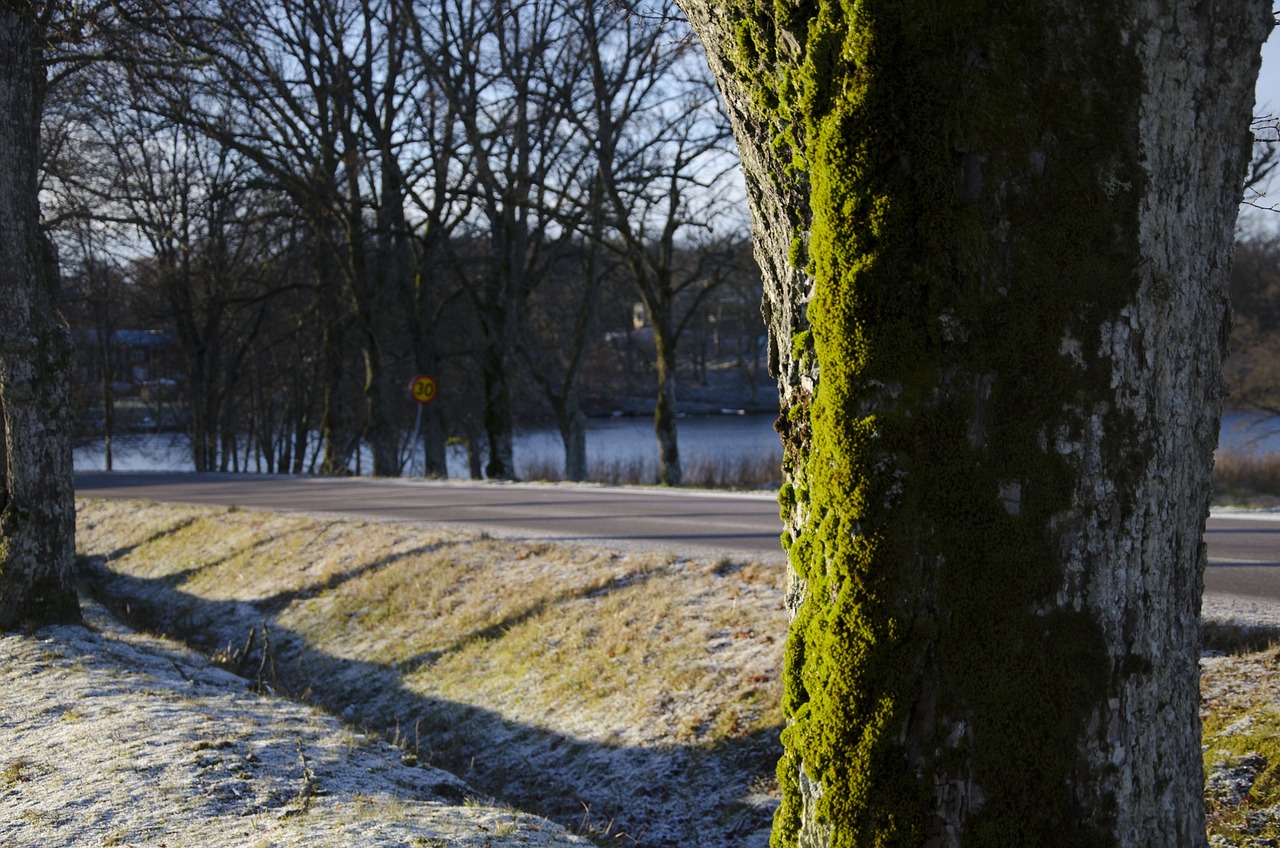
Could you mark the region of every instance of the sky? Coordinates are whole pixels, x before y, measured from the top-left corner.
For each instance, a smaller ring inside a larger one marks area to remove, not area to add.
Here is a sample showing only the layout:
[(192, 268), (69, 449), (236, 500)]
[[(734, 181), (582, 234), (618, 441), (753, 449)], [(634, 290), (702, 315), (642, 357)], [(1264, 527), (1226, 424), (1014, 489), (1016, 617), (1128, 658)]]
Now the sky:
[(1255, 114), (1259, 115), (1280, 113), (1280, 27), (1277, 27), (1262, 48), (1263, 60), (1256, 91), (1256, 101)]
[[(1255, 92), (1254, 115), (1260, 117), (1269, 115), (1280, 116), (1280, 27), (1276, 27), (1262, 49), (1262, 64)], [(1241, 225), (1245, 231), (1253, 230), (1265, 232), (1280, 229), (1276, 219), (1280, 213), (1252, 208), (1246, 206), (1241, 209)], [(1275, 203), (1280, 196), (1280, 180), (1273, 178), (1266, 188), (1268, 197), (1258, 202), (1265, 203)]]

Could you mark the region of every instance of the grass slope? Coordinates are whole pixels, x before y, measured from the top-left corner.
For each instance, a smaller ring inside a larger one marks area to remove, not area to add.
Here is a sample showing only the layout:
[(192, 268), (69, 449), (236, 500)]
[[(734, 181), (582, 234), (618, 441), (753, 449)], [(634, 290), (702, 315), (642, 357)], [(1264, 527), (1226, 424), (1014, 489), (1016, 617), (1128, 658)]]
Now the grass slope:
[[(746, 562), (684, 558), (460, 534), (412, 525), (110, 500), (78, 501), (78, 540), (91, 590), (136, 624), (181, 637), (262, 686), (305, 697), (365, 729), (385, 733), (423, 762), (443, 767), (501, 800), (550, 817), (602, 845), (763, 847), (776, 797), (773, 773), (781, 724), (778, 673), (786, 625), (781, 568)], [(1280, 651), (1205, 658), (1202, 694), (1210, 842), (1216, 848), (1259, 848), (1280, 843)], [(1219, 650), (1266, 645), (1277, 629), (1211, 621), (1206, 641)]]
[(614, 844), (733, 846), (764, 844), (774, 803), (770, 793), (781, 719), (777, 676), (786, 626), (781, 568), (746, 562), (682, 558), (472, 536), (410, 525), (106, 500), (78, 502), (78, 542), (96, 595), (129, 614), (130, 623), (181, 636), (264, 684), (307, 697), (361, 726), (395, 737), (424, 760), (455, 772), (479, 789)]

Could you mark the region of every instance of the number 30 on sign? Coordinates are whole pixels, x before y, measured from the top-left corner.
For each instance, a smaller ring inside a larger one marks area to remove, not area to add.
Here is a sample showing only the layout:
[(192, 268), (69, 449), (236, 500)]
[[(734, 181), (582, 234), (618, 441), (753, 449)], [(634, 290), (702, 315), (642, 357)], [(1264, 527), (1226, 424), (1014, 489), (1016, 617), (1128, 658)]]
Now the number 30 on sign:
[(413, 379), (410, 385), (410, 392), (414, 400), (421, 404), (426, 404), (430, 403), (435, 399), (438, 389), (437, 383), (435, 379), (426, 375), (419, 375)]

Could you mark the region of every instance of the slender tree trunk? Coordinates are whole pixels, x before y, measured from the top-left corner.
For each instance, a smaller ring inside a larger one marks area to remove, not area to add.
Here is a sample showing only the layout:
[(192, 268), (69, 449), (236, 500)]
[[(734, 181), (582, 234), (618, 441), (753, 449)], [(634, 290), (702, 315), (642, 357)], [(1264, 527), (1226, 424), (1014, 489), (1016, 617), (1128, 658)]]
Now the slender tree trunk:
[(593, 182), (591, 197), (591, 241), (583, 271), (585, 289), (575, 319), (571, 342), (558, 400), (552, 391), (565, 452), (565, 479), (577, 482), (587, 481), (589, 472), (586, 443), (586, 417), (581, 407), (579, 380), (593, 329), (605, 271), (603, 267), (602, 249), (604, 222), (602, 193), (599, 178)]
[[(404, 179), (393, 151), (388, 146), (383, 153), (383, 199), (379, 214), (385, 247), (383, 260), (387, 263), (390, 289), (394, 294), (394, 301), (407, 307), (408, 326), (413, 345), (414, 363), (418, 373), (434, 376), (439, 373), (435, 337), (435, 305), (434, 276), (424, 268), (423, 257), (417, 257), (410, 236), (410, 227), (404, 213)], [(447, 460), (444, 431), (439, 403), (434, 403), (422, 410), (422, 426), (420, 437), (424, 452), (424, 476), (431, 478), (447, 478)], [(438, 250), (438, 237), (431, 233), (423, 241), (423, 252), (435, 260), (441, 259), (432, 250)]]
[(345, 320), (337, 290), (339, 284), (336, 273), (324, 266), (324, 256), (329, 254), (327, 248), (319, 247), (317, 274), (321, 290), (319, 317), (325, 324), (322, 334), (320, 355), (321, 363), (320, 377), (321, 406), (319, 426), (323, 450), (320, 472), (327, 475), (347, 474), (350, 455), (347, 431), (347, 417), (343, 412), (342, 386), (344, 350), (346, 342), (343, 324)]
[[(419, 260), (413, 285), (411, 333), (413, 338), (415, 364), (419, 373), (435, 377), (439, 374), (438, 359), (435, 337), (435, 306), (434, 278), (427, 270), (426, 256), (435, 256), (431, 251), (432, 239), (424, 239), (423, 256)], [(446, 442), (440, 403), (428, 404), (423, 413), (423, 430), (421, 436), (424, 453), (424, 476), (432, 478), (444, 478), (448, 476)]]
[(313, 365), (306, 365), (303, 371), (301, 366), (293, 381), (293, 386), (288, 399), (285, 432), (282, 436), (282, 441), (291, 442), (293, 447), (285, 449), (280, 462), (279, 473), (302, 474), (306, 469), (308, 441), (311, 431), (314, 402), (318, 380), (318, 369)]
[(1233, 225), (1249, 149), (1249, 107), (1270, 5), (1260, 0), (982, 3), (918, 8), (893, 0), (847, 5), (683, 0), (726, 96), (743, 158), (766, 294), (771, 369), (780, 382), (786, 482), (780, 495), (792, 572), (781, 807), (775, 820), (774, 845), (1199, 846), (1206, 842), (1198, 708), (1198, 621), (1211, 464), (1224, 388), (1220, 375)]
[(115, 427), (114, 422), (114, 359), (112, 355), (112, 332), (107, 321), (98, 321), (97, 348), (100, 370), (99, 390), (103, 411), (104, 467), (107, 472), (113, 471), (113, 440)]
[(395, 310), (391, 307), (399, 301), (389, 289), (398, 283), (388, 265), (386, 251), (369, 256), (370, 246), (363, 244), (351, 244), (350, 249), (356, 258), (353, 264), (354, 288), (365, 377), (363, 388), (365, 403), (364, 437), (370, 446), (373, 460), (372, 475), (378, 477), (394, 477), (400, 475), (400, 433), (395, 416), (395, 401), (408, 402), (402, 387), (394, 384), (386, 352), (386, 343), (391, 334), (391, 317)]
[[(309, 428), (309, 416), (300, 407), (294, 419), (292, 461), (288, 469), (294, 474), (302, 474), (305, 469)], [(282, 468), (280, 473), (285, 473), (286, 469)]]
[(660, 315), (653, 314), (654, 336), (656, 345), (657, 393), (654, 414), (654, 428), (659, 448), (659, 481), (662, 485), (679, 486), (682, 481), (682, 470), (678, 451), (675, 346), (672, 330), (664, 323), (660, 327)]
[(190, 365), (188, 383), (190, 394), (189, 406), (191, 411), (191, 446), (194, 471), (205, 472), (216, 470), (217, 454), (217, 446), (215, 425), (216, 417), (213, 413), (208, 398), (210, 390), (208, 376), (202, 363), (189, 358)]
[(488, 343), (482, 355), (482, 371), (485, 394), (484, 427), (488, 440), (489, 452), (484, 471), (489, 479), (509, 480), (515, 478), (513, 439), (513, 426), (508, 373), (508, 356), (506, 348), (500, 344)]
[(377, 332), (371, 329), (366, 338), (364, 347), (366, 416), (365, 437), (371, 446), (373, 458), (373, 477), (394, 477), (400, 474), (399, 449), (399, 435), (394, 419), (392, 405), (397, 394), (389, 383), (386, 364), (383, 360), (382, 346), (376, 338)]
[(565, 458), (564, 480), (584, 483), (588, 478), (588, 469), (586, 447), (586, 416), (580, 406), (576, 387), (571, 385), (563, 397), (552, 399), (558, 426), (562, 439)]
[(424, 424), (422, 435), (424, 454), (424, 476), (431, 478), (448, 478), (446, 439), (441, 410), (438, 405), (432, 404), (424, 412)]
[(468, 436), (467, 445), (468, 461), (469, 479), (478, 480), (484, 479), (482, 457), (482, 429), (472, 418), (468, 417), (466, 424)]
[(37, 195), (39, 129), (44, 81), (35, 4), (11, 1), (0, 3), (0, 151), (0, 288), (0, 435), (5, 446), (0, 451), (0, 613), (0, 631), (26, 625), (78, 621), (81, 615), (73, 584), (75, 540), (70, 436), (72, 347), (69, 334), (59, 322), (52, 306), (58, 273), (51, 246), (40, 234)]

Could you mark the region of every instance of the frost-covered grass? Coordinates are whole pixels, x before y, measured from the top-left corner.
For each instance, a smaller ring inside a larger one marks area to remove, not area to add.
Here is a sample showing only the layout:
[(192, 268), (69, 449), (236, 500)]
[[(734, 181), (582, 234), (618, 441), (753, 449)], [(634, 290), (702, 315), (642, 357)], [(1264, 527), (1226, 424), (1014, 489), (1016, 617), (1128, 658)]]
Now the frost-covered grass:
[(762, 846), (773, 806), (772, 775), (781, 720), (778, 675), (786, 623), (781, 566), (468, 535), (404, 524), (117, 501), (80, 501), (78, 542), (101, 595), (149, 627), (180, 635), (267, 685), (307, 696), (351, 722), (387, 733), (426, 761), (449, 769), (494, 795), (613, 845), (623, 836), (651, 845)]
[(1277, 666), (1280, 662), (1280, 650), (1273, 648), (1259, 653), (1206, 658), (1202, 663), (1202, 699), (1203, 743), (1206, 778), (1206, 806), (1210, 844), (1218, 848), (1263, 848), (1280, 844), (1280, 687), (1277, 683)]
[[(229, 666), (278, 690), (306, 696), (354, 725), (375, 729), (405, 746), (413, 760), (443, 766), (507, 803), (551, 817), (602, 845), (762, 846), (777, 794), (772, 775), (781, 723), (778, 672), (786, 623), (780, 567), (756, 563), (680, 557), (451, 533), (413, 525), (118, 501), (81, 501), (78, 506), (80, 551), (108, 578), (95, 580), (100, 593), (150, 626), (183, 635)], [(1209, 825), (1213, 845), (1261, 848), (1280, 838), (1280, 652), (1206, 658), (1203, 708)], [(1220, 651), (1257, 650), (1280, 634), (1278, 628), (1223, 620), (1206, 627), (1206, 643)], [(0, 756), (0, 788), (23, 783), (34, 767), (19, 755)], [(373, 818), (402, 816), (395, 802), (355, 800)]]
[(467, 799), (471, 789), (453, 775), (407, 760), (402, 750), (352, 730), (314, 708), (254, 691), (248, 682), (211, 666), (205, 659), (169, 641), (123, 629), (95, 604), (87, 603), (85, 627), (49, 627), (32, 634), (0, 634), (0, 725), (5, 741), (0, 760), (0, 844), (10, 848), (60, 848), (64, 846), (200, 846), (204, 848), (330, 848), (426, 845), (477, 848), (568, 848), (591, 844), (544, 820)]

